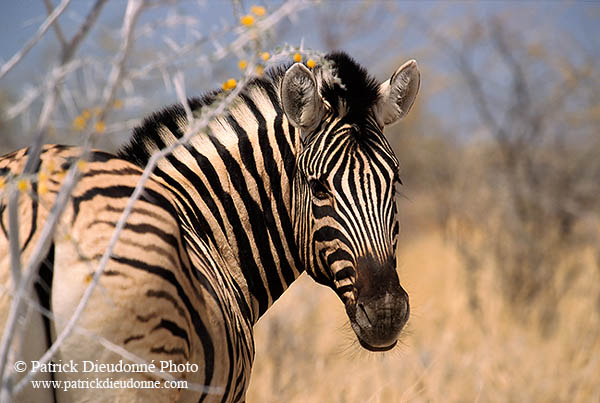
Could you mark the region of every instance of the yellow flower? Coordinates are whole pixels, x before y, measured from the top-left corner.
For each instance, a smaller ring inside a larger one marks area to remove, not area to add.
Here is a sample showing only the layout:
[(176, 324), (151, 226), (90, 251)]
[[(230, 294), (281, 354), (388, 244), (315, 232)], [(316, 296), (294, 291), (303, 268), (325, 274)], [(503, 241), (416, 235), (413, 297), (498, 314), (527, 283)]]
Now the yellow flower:
[(28, 188), (28, 184), (27, 180), (23, 179), (22, 179), (17, 182), (17, 189), (22, 192), (26, 191)]
[(84, 119), (86, 120), (90, 118), (91, 114), (89, 110), (88, 109), (84, 109), (81, 113), (80, 116)]
[(44, 181), (45, 182), (40, 182), (38, 185), (38, 194), (42, 195), (47, 193), (48, 191), (48, 186), (46, 182)]
[(269, 52), (264, 52), (261, 56), (264, 61), (268, 61), (270, 58), (271, 57)]
[(4, 177), (0, 177), (0, 190), (3, 189), (6, 183), (6, 181)]
[(77, 167), (80, 172), (85, 172), (85, 171), (87, 167), (87, 162), (84, 160), (78, 160), (77, 163)]
[(96, 132), (101, 133), (102, 133), (105, 131), (106, 127), (105, 123), (102, 121), (97, 121), (95, 125), (95, 128)]
[(72, 123), (72, 128), (77, 131), (80, 131), (84, 129), (86, 125), (86, 120), (82, 115), (78, 115), (80, 116), (75, 117)]
[(253, 5), (251, 8), (251, 12), (256, 15), (260, 17), (265, 15), (266, 11), (266, 9), (262, 6)]
[(49, 172), (53, 172), (55, 169), (55, 163), (52, 159), (48, 159), (46, 163), (46, 171)]
[(122, 108), (123, 106), (123, 101), (119, 99), (116, 99), (113, 104), (113, 108), (118, 109)]
[(247, 65), (247, 61), (243, 59), (238, 62), (238, 67), (241, 71), (242, 70), (246, 69)]
[(258, 65), (256, 68), (256, 74), (260, 76), (262, 75), (264, 71), (264, 67), (262, 65)]
[(237, 84), (236, 80), (232, 78), (230, 78), (224, 82), (222, 87), (224, 91), (225, 90), (229, 90), (235, 88)]
[(300, 53), (296, 53), (293, 57), (294, 62), (300, 62), (302, 59), (302, 57)]
[(307, 67), (311, 68), (312, 70), (313, 66), (314, 68), (316, 64), (314, 60), (313, 59), (309, 59), (306, 63)]
[(255, 20), (253, 16), (251, 15), (246, 15), (240, 18), (240, 23), (245, 26), (250, 26), (254, 24)]
[(40, 170), (38, 174), (38, 194), (43, 194), (47, 193), (48, 189), (48, 183), (47, 185), (48, 176), (48, 172), (45, 170)]

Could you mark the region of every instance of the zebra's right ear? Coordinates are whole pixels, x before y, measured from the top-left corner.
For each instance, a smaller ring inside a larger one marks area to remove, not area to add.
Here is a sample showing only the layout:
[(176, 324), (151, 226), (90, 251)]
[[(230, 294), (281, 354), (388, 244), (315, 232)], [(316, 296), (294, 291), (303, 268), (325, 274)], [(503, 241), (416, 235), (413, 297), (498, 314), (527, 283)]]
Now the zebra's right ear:
[(303, 135), (313, 130), (322, 119), (324, 110), (323, 102), (319, 93), (316, 79), (310, 70), (300, 63), (295, 63), (286, 72), (282, 81), (280, 93), (283, 109), (287, 117), (291, 124), (300, 129)]
[(411, 108), (419, 90), (420, 82), (420, 75), (416, 60), (410, 60), (397, 69), (390, 79), (381, 84), (379, 89), (380, 97), (376, 107), (375, 115), (380, 125), (385, 126), (390, 125), (394, 123), (405, 116)]

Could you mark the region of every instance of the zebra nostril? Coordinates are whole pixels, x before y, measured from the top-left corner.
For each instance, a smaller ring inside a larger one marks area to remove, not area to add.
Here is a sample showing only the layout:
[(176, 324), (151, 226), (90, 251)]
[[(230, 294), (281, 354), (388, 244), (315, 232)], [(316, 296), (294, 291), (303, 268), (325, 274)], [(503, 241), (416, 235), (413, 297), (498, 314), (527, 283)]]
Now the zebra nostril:
[(369, 317), (369, 316), (363, 304), (362, 303), (358, 303), (358, 307), (362, 312), (366, 318), (368, 323), (372, 326), (373, 326), (373, 323)]

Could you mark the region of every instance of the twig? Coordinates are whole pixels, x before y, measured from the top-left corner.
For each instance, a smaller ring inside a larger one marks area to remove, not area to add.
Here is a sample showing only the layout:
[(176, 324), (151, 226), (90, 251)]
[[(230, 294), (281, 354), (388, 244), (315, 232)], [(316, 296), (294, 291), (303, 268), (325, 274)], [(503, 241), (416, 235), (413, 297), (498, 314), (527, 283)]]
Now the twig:
[[(81, 334), (93, 340), (106, 349), (119, 355), (129, 361), (138, 364), (151, 364), (148, 361), (131, 352), (103, 337), (83, 327), (75, 325), (74, 332)], [(30, 297), (24, 296), (24, 300), (30, 308), (58, 324), (63, 324), (65, 321), (58, 318), (49, 310), (40, 305), (39, 303)], [(188, 381), (187, 389), (194, 390), (211, 394), (223, 394), (223, 387), (218, 386), (212, 387)], [(156, 376), (165, 380), (174, 381), (184, 380), (183, 378), (179, 378), (172, 375), (168, 372), (154, 371), (150, 371), (146, 373), (151, 373)], [(9, 289), (0, 286), (0, 292), (7, 293), (14, 296)]]
[(48, 74), (48, 75), (44, 80), (44, 84), (29, 90), (22, 98), (19, 102), (13, 105), (6, 110), (5, 115), (8, 120), (12, 119), (26, 111), (42, 92), (50, 92), (56, 84), (59, 81), (77, 69), (85, 65), (82, 60), (78, 59), (67, 64), (56, 68)]
[[(26, 271), (27, 275), (22, 279), (12, 304), (7, 327), (18, 319), (23, 296), (31, 286), (34, 276), (41, 262), (46, 255), (50, 245), (56, 226), (63, 211), (77, 182), (79, 177), (76, 164), (73, 164), (69, 171), (67, 178), (61, 189), (50, 214), (45, 224), (39, 239), (35, 246), (30, 259), (27, 265)], [(139, 11), (138, 7), (143, 4), (143, 0), (130, 0), (127, 10), (125, 19), (123, 32), (125, 36), (130, 38), (134, 23)], [(10, 333), (6, 332), (4, 333), (0, 347), (0, 358), (3, 351), (8, 349), (14, 335), (14, 331)], [(17, 393), (24, 387), (26, 378), (30, 379), (34, 374), (30, 372), (14, 389), (14, 393)], [(124, 63), (127, 55), (118, 54), (118, 60)], [(0, 364), (0, 369), (5, 370), (6, 360)], [(85, 156), (89, 147), (89, 142), (84, 148), (83, 153)], [(52, 99), (56, 99), (57, 91), (52, 91)], [(60, 346), (61, 339), (60, 343), (54, 342), (53, 347)], [(112, 83), (115, 88), (118, 84), (117, 80)], [(0, 383), (2, 380), (3, 372), (0, 372)], [(49, 355), (47, 360), (53, 356)], [(42, 120), (45, 114), (39, 119)], [(32, 159), (28, 158), (28, 163)], [(128, 51), (129, 46), (125, 47)], [(119, 62), (114, 64), (118, 66)], [(0, 385), (5, 386), (1, 382)]]
[(19, 51), (7, 62), (0, 67), (0, 79), (4, 76), (21, 61), (24, 56), (35, 46), (58, 17), (62, 14), (71, 1), (72, 0), (63, 0), (55, 10), (49, 15), (33, 37), (27, 42), (23, 48)]
[[(61, 45), (61, 48), (63, 52), (67, 46), (67, 43), (65, 39), (59, 24), (57, 20), (53, 25), (55, 32), (56, 35), (58, 40)], [(54, 7), (50, 0), (43, 0), (49, 15), (53, 12), (54, 8)]]
[(71, 193), (76, 183), (77, 170), (76, 169), (76, 164), (72, 164), (74, 168), (71, 168), (63, 185), (55, 203), (41, 232), (40, 239), (35, 245), (25, 271), (25, 275), (22, 277), (15, 294), (13, 300), (2, 339), (0, 350), (0, 383), (3, 389), (5, 388), (4, 377), (4, 372), (6, 368), (7, 358), (7, 353), (15, 333), (15, 329), (22, 306), (23, 298), (31, 287), (39, 266), (46, 255), (51, 243), (56, 226), (59, 221), (61, 214), (70, 198)]
[[(37, 269), (48, 252), (56, 225), (69, 199), (78, 177), (77, 170), (75, 166), (70, 170), (70, 179), (64, 184), (41, 233), (41, 237), (33, 249), (32, 254), (24, 271), (25, 275), (21, 277), (21, 256), (18, 241), (18, 217), (17, 213), (19, 194), (15, 188), (10, 196), (9, 214), (10, 226), (11, 269), (16, 290), (15, 296), (12, 301), (5, 329), (0, 342), (0, 392), (3, 398), (10, 400), (13, 394), (5, 375), (8, 353), (16, 332), (18, 321), (22, 314), (23, 298), (29, 291), (37, 273)], [(38, 134), (30, 149), (28, 157), (22, 175), (27, 175), (33, 172), (38, 163), (43, 143), (45, 138), (50, 117), (55, 108), (60, 89), (60, 85), (65, 75), (60, 73), (69, 69), (70, 60), (93, 22), (96, 21), (99, 10), (93, 9), (80, 30), (81, 34), (73, 39), (63, 54), (60, 67), (53, 71), (51, 83), (44, 101), (37, 127)], [(60, 14), (64, 11), (70, 0), (64, 0), (51, 14), (40, 28), (37, 35), (32, 38), (20, 54), (18, 58), (19, 53), (3, 66), (0, 78), (15, 65), (39, 40)], [(102, 5), (105, 0), (100, 0), (96, 3)]]
[[(9, 221), (9, 232), (11, 235), (9, 239), (10, 257), (10, 265), (13, 282), (13, 292), (17, 293), (20, 289), (21, 275), (21, 260), (19, 236), (18, 203), (19, 195), (18, 191), (13, 190), (9, 197), (8, 209)], [(16, 304), (12, 303), (11, 309), (0, 345), (0, 389), (4, 390), (5, 386), (3, 380), (3, 376), (8, 359), (9, 348), (18, 323), (17, 319), (21, 313), (21, 304)], [(4, 398), (3, 393), (0, 397)], [(15, 308), (13, 316), (13, 307)]]
[[(20, 194), (18, 190), (13, 187), (9, 197), (9, 233), (11, 258), (11, 269), (16, 295), (11, 304), (9, 314), (0, 343), (0, 387), (2, 390), (5, 386), (4, 377), (9, 349), (14, 337), (18, 322), (22, 312), (22, 297), (27, 293), (30, 288), (40, 263), (46, 255), (49, 245), (49, 240), (52, 236), (53, 230), (47, 236), (48, 239), (43, 238), (38, 242), (24, 271), (21, 271), (21, 254), (19, 242), (18, 203)], [(57, 82), (64, 76), (61, 69), (56, 69), (51, 76), (50, 85), (57, 85)], [(39, 151), (38, 156), (35, 160), (30, 157), (27, 162), (22, 175), (25, 177), (33, 171), (33, 165), (30, 161), (37, 161), (39, 158)], [(41, 244), (43, 240), (47, 240), (48, 244), (41, 249), (36, 248)], [(41, 121), (46, 125), (47, 114), (42, 113)], [(55, 98), (48, 96), (51, 100), (46, 104), (53, 106)], [(64, 66), (64, 70), (69, 71), (69, 66)], [(50, 218), (46, 225), (52, 221)], [(25, 272), (24, 276), (20, 275)], [(30, 154), (34, 152), (30, 150)]]
[[(15, 290), (21, 279), (20, 240), (20, 233), (18, 225), (18, 191), (14, 191), (10, 193), (8, 205), (9, 231), (11, 235), (9, 240), (11, 273)], [(0, 374), (2, 373), (2, 369), (1, 365), (3, 357), (0, 354)]]
[(109, 107), (112, 103), (118, 86), (123, 76), (125, 68), (125, 64), (131, 48), (133, 40), (133, 28), (141, 12), (146, 5), (145, 0), (129, 0), (125, 13), (124, 22), (122, 29), (122, 43), (109, 75), (108, 82), (103, 93), (104, 104), (98, 117), (98, 121), (105, 121)]
[(73, 37), (66, 48), (64, 48), (61, 59), (62, 63), (64, 63), (72, 58), (81, 43), (91, 28), (97, 20), (103, 7), (106, 3), (106, 0), (97, 0), (76, 34)]

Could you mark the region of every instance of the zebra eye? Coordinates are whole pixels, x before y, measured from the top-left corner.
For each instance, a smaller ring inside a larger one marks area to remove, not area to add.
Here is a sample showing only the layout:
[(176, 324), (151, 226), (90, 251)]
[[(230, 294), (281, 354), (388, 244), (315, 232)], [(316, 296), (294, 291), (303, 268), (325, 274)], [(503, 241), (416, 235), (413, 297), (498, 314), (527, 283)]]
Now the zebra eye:
[(322, 182), (316, 179), (312, 179), (309, 181), (309, 185), (312, 193), (314, 197), (320, 200), (325, 200), (329, 198), (330, 197), (330, 193), (329, 191)]

